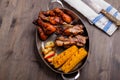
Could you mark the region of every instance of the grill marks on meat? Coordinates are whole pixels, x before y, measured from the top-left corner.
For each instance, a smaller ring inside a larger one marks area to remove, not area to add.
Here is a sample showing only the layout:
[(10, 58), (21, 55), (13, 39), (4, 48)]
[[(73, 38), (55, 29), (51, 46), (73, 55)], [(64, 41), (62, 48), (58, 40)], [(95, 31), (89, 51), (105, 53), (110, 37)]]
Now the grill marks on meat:
[(65, 25), (61, 27), (57, 27), (56, 34), (59, 35), (70, 36), (74, 36), (79, 34), (83, 34), (84, 33), (83, 26), (81, 25), (77, 25), (65, 24)]
[(54, 8), (56, 9), (45, 11), (41, 11), (39, 14), (38, 18), (40, 18), (45, 21), (49, 22), (54, 25), (57, 24), (64, 24), (66, 22), (67, 23), (71, 23), (72, 21), (72, 17), (65, 13), (59, 8)]
[(77, 38), (78, 41), (76, 43), (77, 46), (84, 46), (86, 43), (86, 39), (87, 39), (89, 38), (81, 35), (78, 35), (74, 37)]
[[(45, 12), (45, 11), (42, 11), (39, 14), (38, 18), (41, 18), (43, 20), (47, 22), (50, 22), (51, 24), (56, 25), (56, 24), (63, 24), (64, 22), (61, 17), (55, 15), (55, 13), (53, 13), (54, 12), (49, 10), (49, 12), (48, 11)], [(54, 15), (54, 16), (46, 16), (50, 14), (50, 15)], [(51, 12), (49, 13), (49, 12)]]
[(70, 28), (65, 29), (64, 31), (64, 35), (68, 36), (73, 35), (82, 34), (84, 32), (83, 27), (82, 25), (76, 25)]
[(83, 33), (84, 35), (83, 25), (77, 24), (78, 25), (73, 25), (69, 24), (72, 22), (72, 17), (68, 14), (64, 12), (65, 11), (59, 8), (54, 8), (56, 9), (45, 11), (41, 11), (38, 16), (38, 19), (33, 22), (34, 24), (38, 26), (37, 29), (41, 40), (46, 40), (51, 34), (56, 33), (58, 35), (59, 35), (61, 36), (56, 38), (58, 39), (55, 40), (56, 45), (58, 46), (69, 47), (73, 45), (79, 46), (80, 47), (85, 45), (86, 43), (86, 39), (88, 38), (82, 35)]
[(54, 11), (55, 13), (59, 14), (66, 23), (71, 23), (72, 21), (72, 17), (65, 13), (59, 8), (55, 8)]
[(44, 14), (47, 16), (55, 16), (56, 15), (54, 11), (52, 10), (47, 10), (49, 11), (44, 11)]
[(42, 26), (42, 28), (47, 35), (50, 35), (56, 31), (56, 27), (55, 26), (50, 24), (51, 23), (44, 22), (40, 19), (38, 19), (37, 22), (39, 26)]
[(40, 39), (42, 40), (46, 40), (48, 37), (44, 32), (41, 27), (37, 27), (37, 28), (39, 35)]
[(59, 46), (67, 48), (73, 45), (75, 45), (79, 47), (81, 47), (85, 46), (86, 42), (86, 39), (87, 41), (88, 37), (84, 36), (83, 37), (84, 31), (83, 27), (84, 29), (83, 25), (80, 25), (76, 24), (78, 25), (69, 25), (65, 27), (67, 28), (63, 28), (65, 29), (59, 31), (61, 35), (60, 37), (57, 37), (56, 41), (55, 39), (55, 43), (58, 47)]
[[(69, 15), (65, 13), (64, 12), (63, 10), (59, 8), (54, 8), (56, 9), (45, 11), (41, 11), (39, 12), (38, 19), (33, 21), (34, 24), (40, 27), (41, 28), (38, 28), (39, 33), (41, 40), (46, 40), (48, 37), (49, 36), (55, 32), (57, 31), (57, 27), (56, 26), (65, 24), (66, 23), (71, 23), (72, 21), (72, 17)], [(42, 33), (42, 36), (44, 32), (44, 37), (41, 36)], [(46, 39), (45, 37), (46, 34)]]
[(86, 39), (89, 38), (81, 35), (75, 35), (77, 36), (72, 37), (74, 36), (69, 36), (68, 38), (64, 36), (61, 36), (56, 39), (55, 44), (58, 46), (62, 46), (66, 48), (71, 46), (74, 45), (81, 47), (85, 45), (86, 43)]

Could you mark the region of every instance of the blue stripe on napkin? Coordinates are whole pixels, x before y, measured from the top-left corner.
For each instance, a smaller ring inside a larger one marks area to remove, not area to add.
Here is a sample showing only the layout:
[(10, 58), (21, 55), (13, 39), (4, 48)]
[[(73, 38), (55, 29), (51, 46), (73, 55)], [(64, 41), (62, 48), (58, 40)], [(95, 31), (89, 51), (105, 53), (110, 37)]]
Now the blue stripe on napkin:
[[(106, 33), (107, 31), (110, 27), (112, 24), (112, 23), (113, 22), (109, 21), (108, 22), (103, 29)], [(115, 18), (118, 14), (118, 12), (115, 12), (113, 15)]]
[[(98, 21), (103, 17), (105, 16), (103, 14), (99, 14), (99, 16), (98, 16), (92, 21), (94, 25), (97, 21)], [(110, 6), (105, 10), (108, 12), (110, 12), (111, 11), (113, 7), (111, 6)]]

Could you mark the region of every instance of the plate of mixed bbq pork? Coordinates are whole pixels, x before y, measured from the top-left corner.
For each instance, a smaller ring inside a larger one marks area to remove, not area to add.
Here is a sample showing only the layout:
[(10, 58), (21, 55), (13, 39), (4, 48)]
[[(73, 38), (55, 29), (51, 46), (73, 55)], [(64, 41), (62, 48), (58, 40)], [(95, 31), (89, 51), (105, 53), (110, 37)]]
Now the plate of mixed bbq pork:
[(83, 22), (81, 18), (79, 17), (73, 12), (71, 10), (58, 8), (53, 8), (55, 9), (44, 11), (40, 11), (37, 19), (33, 21), (36, 27), (36, 43), (39, 54), (42, 59), (49, 68), (58, 73), (62, 73), (67, 74), (72, 73), (76, 71), (82, 67), (85, 63), (88, 55), (89, 45), (89, 39), (87, 31)]

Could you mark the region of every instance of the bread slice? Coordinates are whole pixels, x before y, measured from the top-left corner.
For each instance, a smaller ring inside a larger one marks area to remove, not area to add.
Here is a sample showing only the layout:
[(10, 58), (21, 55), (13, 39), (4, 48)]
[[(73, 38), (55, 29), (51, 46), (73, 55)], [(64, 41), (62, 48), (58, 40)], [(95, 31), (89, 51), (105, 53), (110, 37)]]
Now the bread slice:
[(58, 68), (64, 64), (77, 50), (78, 52), (78, 48), (74, 45), (72, 46), (61, 53), (57, 56), (53, 58), (52, 64), (53, 64), (55, 68)]
[(74, 53), (71, 57), (72, 58), (69, 58), (65, 64), (61, 67), (61, 69), (64, 73), (68, 73), (69, 72), (80, 62), (87, 56), (87, 52), (84, 48), (80, 48), (79, 50)]

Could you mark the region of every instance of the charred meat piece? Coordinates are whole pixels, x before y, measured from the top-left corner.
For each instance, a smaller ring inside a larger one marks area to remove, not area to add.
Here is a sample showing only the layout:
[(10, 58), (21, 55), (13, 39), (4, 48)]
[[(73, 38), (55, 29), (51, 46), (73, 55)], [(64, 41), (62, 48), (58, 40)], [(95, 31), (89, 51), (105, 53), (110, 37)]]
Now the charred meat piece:
[(69, 36), (71, 37), (67, 38), (63, 36), (58, 37), (55, 42), (56, 45), (58, 46), (69, 47), (73, 45), (75, 45), (79, 47), (81, 47), (85, 45), (86, 43), (86, 39), (88, 38), (81, 35), (77, 35), (73, 37)]
[(76, 43), (77, 46), (84, 46), (86, 43), (86, 39), (88, 39), (88, 37), (85, 37), (81, 35), (78, 35), (74, 37), (78, 40)]
[(55, 34), (58, 35), (62, 35), (64, 30), (63, 27), (58, 26), (57, 25)]
[(55, 8), (54, 11), (55, 13), (59, 14), (66, 23), (71, 23), (72, 21), (72, 17), (65, 13), (59, 8)]
[(37, 28), (39, 35), (40, 39), (42, 40), (46, 40), (48, 37), (44, 32), (41, 27), (37, 27)]
[(38, 18), (40, 18), (45, 21), (49, 21), (49, 17), (45, 16), (44, 12), (45, 14), (45, 11), (41, 11), (39, 14)]
[(62, 17), (55, 16), (53, 17), (49, 17), (49, 22), (52, 24), (63, 24), (65, 22), (60, 18)]
[(52, 10), (47, 10), (49, 11), (45, 11), (44, 14), (47, 16), (56, 16), (55, 12)]
[(64, 24), (63, 27), (57, 27), (56, 34), (58, 34), (68, 36), (74, 36), (80, 34), (82, 34), (84, 32), (83, 27), (82, 25), (76, 25)]
[[(74, 40), (63, 36), (61, 36), (59, 37), (55, 40), (55, 44), (58, 46), (65, 47), (66, 49), (66, 45), (67, 47), (72, 45), (75, 44), (75, 41), (71, 41)], [(70, 44), (67, 44), (68, 43)]]
[(55, 16), (46, 16), (44, 11), (41, 11), (39, 14), (38, 18), (40, 18), (45, 21), (49, 22), (54, 25), (57, 24), (63, 24), (64, 22), (61, 17)]
[(56, 31), (56, 27), (55, 26), (50, 24), (51, 23), (44, 22), (40, 19), (37, 20), (38, 26), (39, 24), (47, 35), (50, 35)]
[(75, 26), (65, 29), (63, 33), (64, 33), (64, 35), (68, 36), (73, 35), (82, 34), (84, 32), (83, 27), (82, 25), (75, 25)]

